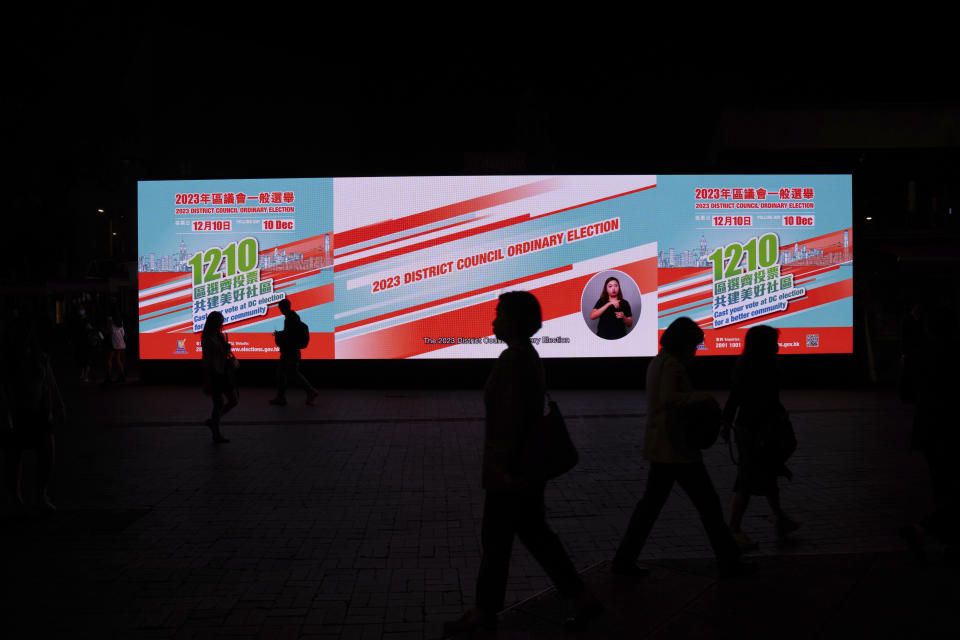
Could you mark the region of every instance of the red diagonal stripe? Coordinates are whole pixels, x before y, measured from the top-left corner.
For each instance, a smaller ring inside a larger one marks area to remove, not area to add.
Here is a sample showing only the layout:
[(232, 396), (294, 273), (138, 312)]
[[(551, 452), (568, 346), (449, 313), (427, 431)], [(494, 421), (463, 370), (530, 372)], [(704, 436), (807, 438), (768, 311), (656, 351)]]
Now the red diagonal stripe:
[(168, 309), (172, 307), (179, 306), (192, 303), (192, 293), (188, 293), (185, 295), (151, 305), (139, 308), (139, 313), (140, 317), (150, 314), (154, 312)]
[(337, 264), (333, 267), (335, 272), (340, 272), (407, 253), (414, 252), (426, 248), (455, 241), (464, 238), (528, 221), (530, 217), (528, 213), (515, 217), (488, 224), (480, 227), (473, 228), (443, 237), (421, 242), (413, 245), (409, 245), (343, 264)]
[(511, 188), (418, 213), (357, 228), (335, 234), (334, 241), (336, 247), (344, 247), (387, 235), (452, 218), (510, 202), (553, 191), (563, 186), (563, 178), (553, 177), (529, 184)]
[(411, 313), (434, 306), (439, 306), (451, 302), (498, 289), (515, 285), (527, 281), (556, 274), (573, 269), (570, 264), (562, 267), (491, 285), (482, 288), (414, 306), (336, 327), (336, 331), (344, 331), (404, 314)]
[(433, 228), (416, 233), (406, 235), (401, 238), (394, 239), (337, 255), (336, 258), (340, 259), (347, 256), (388, 245), (402, 240), (406, 240), (423, 235), (448, 229), (482, 219), (484, 217), (480, 216), (460, 221), (447, 225), (441, 227)]

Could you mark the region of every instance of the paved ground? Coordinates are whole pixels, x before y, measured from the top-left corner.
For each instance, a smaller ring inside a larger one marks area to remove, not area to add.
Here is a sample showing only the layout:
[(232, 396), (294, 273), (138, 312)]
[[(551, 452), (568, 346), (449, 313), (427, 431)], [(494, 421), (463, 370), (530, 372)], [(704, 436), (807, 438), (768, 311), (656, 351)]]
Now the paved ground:
[[(0, 606), (14, 637), (34, 637), (44, 630), (68, 637), (438, 638), (442, 622), (470, 606), (479, 558), (481, 401), (479, 391), (325, 391), (313, 408), (294, 392), (287, 408), (268, 406), (269, 389), (247, 389), (223, 430), (233, 442), (215, 447), (201, 421), (208, 412), (207, 399), (195, 388), (138, 385), (81, 387), (67, 383), (72, 422), (60, 431), (54, 514), (13, 515), (7, 505), (0, 521), (6, 592)], [(577, 469), (548, 487), (548, 517), (590, 584), (609, 602), (609, 612), (582, 635), (593, 637), (821, 637), (870, 629), (874, 635), (918, 636), (957, 624), (950, 607), (960, 603), (954, 573), (937, 566), (921, 571), (911, 565), (894, 531), (930, 507), (923, 462), (907, 449), (909, 413), (890, 392), (870, 390), (784, 392), (801, 444), (791, 466), (797, 478), (782, 488), (785, 508), (804, 525), (790, 545), (777, 547), (767, 507), (759, 500), (748, 513), (744, 527), (760, 544), (758, 577), (718, 585), (709, 547), (692, 506), (681, 493), (671, 497), (642, 556), (654, 566), (651, 577), (641, 583), (613, 579), (605, 569), (643, 485), (647, 469), (640, 452), (645, 402), (640, 392), (556, 391), (583, 459)], [(516, 547), (500, 637), (558, 637), (563, 605), (525, 549)], [(735, 471), (724, 446), (707, 453), (707, 463), (725, 505), (728, 501)]]

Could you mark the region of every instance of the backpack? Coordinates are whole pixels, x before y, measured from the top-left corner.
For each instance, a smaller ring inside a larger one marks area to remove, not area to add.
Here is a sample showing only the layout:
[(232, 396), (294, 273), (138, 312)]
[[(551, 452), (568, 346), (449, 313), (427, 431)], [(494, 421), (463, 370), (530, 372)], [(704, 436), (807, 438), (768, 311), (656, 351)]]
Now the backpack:
[(304, 349), (308, 346), (310, 338), (310, 331), (308, 325), (302, 321), (300, 321), (298, 331), (299, 335), (297, 335), (295, 345), (297, 349)]

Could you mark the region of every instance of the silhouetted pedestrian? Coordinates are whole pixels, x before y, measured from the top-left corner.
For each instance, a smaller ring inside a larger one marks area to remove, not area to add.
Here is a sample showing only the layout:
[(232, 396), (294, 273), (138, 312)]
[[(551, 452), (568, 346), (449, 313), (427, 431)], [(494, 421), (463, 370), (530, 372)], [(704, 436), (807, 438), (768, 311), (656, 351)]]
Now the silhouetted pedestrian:
[(53, 472), (55, 459), (55, 427), (65, 421), (65, 408), (48, 355), (41, 349), (34, 330), (25, 324), (19, 324), (4, 372), (4, 390), (7, 418), (5, 442), (6, 456), (4, 476), (7, 489), (19, 505), (23, 505), (21, 486), (22, 465), (21, 460), (23, 450), (37, 450), (37, 488), (41, 505), (51, 511), (55, 508), (49, 494), (49, 487)]
[(547, 573), (562, 596), (574, 599), (576, 614), (567, 622), (576, 626), (603, 610), (601, 604), (589, 594), (559, 539), (546, 522), (544, 500), (545, 480), (527, 476), (522, 462), (523, 444), (530, 429), (543, 416), (545, 385), (544, 374), (538, 355), (529, 338), (541, 328), (541, 310), (536, 298), (526, 291), (514, 291), (500, 295), (493, 324), (494, 334), (508, 345), (495, 364), (486, 384), (484, 398), (486, 413), (481, 485), (486, 490), (481, 535), (482, 555), (476, 590), (476, 605), (460, 618), (444, 624), (444, 635), (450, 635), (478, 628), (496, 628), (497, 614), (503, 607), (513, 540), (517, 536)]
[(226, 443), (230, 441), (221, 434), (221, 418), (238, 404), (234, 370), (234, 364), (230, 346), (222, 332), (224, 320), (223, 315), (216, 310), (208, 314), (201, 334), (202, 364), (204, 391), (210, 395), (213, 403), (211, 417), (204, 422), (210, 430), (214, 443)]
[(309, 340), (309, 331), (298, 315), (292, 308), (290, 301), (285, 298), (278, 303), (278, 307), (284, 316), (284, 325), (283, 330), (274, 332), (275, 341), (280, 350), (280, 359), (277, 377), (277, 395), (270, 400), (270, 404), (279, 405), (287, 405), (286, 390), (291, 378), (299, 383), (306, 391), (306, 404), (312, 405), (318, 394), (316, 390), (310, 383), (300, 370), (301, 352)]
[(81, 329), (76, 336), (76, 351), (78, 363), (80, 366), (80, 381), (89, 383), (92, 363), (99, 352), (103, 344), (103, 334), (93, 326), (93, 324), (87, 316), (83, 321)]
[(693, 390), (689, 371), (698, 347), (705, 339), (702, 331), (690, 318), (682, 317), (673, 321), (661, 337), (661, 350), (648, 366), (646, 377), (648, 408), (644, 448), (644, 457), (651, 462), (644, 495), (636, 506), (612, 563), (611, 570), (614, 574), (639, 577), (646, 574), (646, 570), (635, 565), (647, 538), (675, 483), (681, 487), (696, 507), (717, 559), (721, 578), (750, 572), (756, 565), (740, 563), (741, 552), (725, 523), (719, 499), (702, 459), (701, 450), (691, 448), (687, 443), (686, 423), (693, 416), (705, 413), (701, 408), (716, 401), (708, 394)]
[(722, 435), (726, 441), (733, 426), (738, 454), (738, 468), (731, 508), (730, 529), (738, 545), (744, 550), (754, 549), (758, 545), (743, 533), (741, 526), (751, 495), (765, 496), (776, 518), (776, 531), (778, 538), (782, 538), (798, 528), (799, 524), (784, 513), (781, 507), (777, 476), (792, 476), (784, 464), (793, 447), (784, 441), (789, 440), (792, 432), (787, 413), (780, 401), (776, 356), (778, 352), (778, 329), (765, 325), (751, 327), (746, 333), (743, 351), (735, 366), (732, 388), (723, 412), (724, 425)]
[(108, 318), (107, 350), (106, 367), (106, 376), (103, 384), (108, 384), (112, 382), (112, 374), (113, 366), (116, 365), (119, 375), (117, 381), (122, 383), (126, 381), (124, 367), (124, 355), (126, 347), (126, 338), (122, 320), (118, 314)]
[(915, 403), (915, 410), (911, 442), (911, 446), (923, 454), (929, 469), (936, 508), (920, 521), (902, 528), (900, 532), (920, 561), (925, 560), (925, 540), (930, 536), (946, 545), (955, 545), (960, 539), (960, 474), (955, 466), (960, 444), (960, 432), (956, 394), (960, 384), (960, 378), (950, 346), (957, 334), (956, 317), (952, 309), (940, 307), (922, 315), (922, 332), (909, 356), (912, 361), (910, 386)]

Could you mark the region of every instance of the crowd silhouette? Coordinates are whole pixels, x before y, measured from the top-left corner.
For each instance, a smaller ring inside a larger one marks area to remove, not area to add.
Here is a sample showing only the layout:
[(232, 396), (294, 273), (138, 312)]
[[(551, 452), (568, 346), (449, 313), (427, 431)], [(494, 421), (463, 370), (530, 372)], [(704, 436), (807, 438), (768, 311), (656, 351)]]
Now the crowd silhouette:
[[(779, 479), (793, 477), (787, 464), (798, 443), (786, 408), (781, 404), (777, 330), (761, 324), (746, 331), (744, 350), (734, 365), (729, 394), (722, 411), (711, 393), (693, 388), (692, 367), (705, 334), (695, 322), (683, 316), (673, 321), (662, 335), (659, 352), (646, 369), (647, 416), (644, 426), (643, 455), (648, 464), (644, 488), (609, 564), (612, 574), (642, 580), (649, 570), (638, 564), (646, 541), (675, 485), (687, 495), (697, 512), (716, 557), (718, 577), (728, 580), (753, 573), (758, 565), (743, 560), (743, 554), (758, 547), (741, 525), (752, 496), (763, 496), (773, 514), (777, 539), (784, 539), (800, 526), (781, 505)], [(527, 464), (526, 452), (544, 415), (545, 375), (537, 351), (529, 339), (542, 327), (539, 301), (529, 292), (515, 291), (500, 295), (492, 331), (506, 346), (491, 371), (483, 392), (485, 415), (481, 485), (485, 492), (475, 606), (444, 626), (445, 636), (481, 629), (495, 630), (504, 601), (514, 538), (519, 538), (570, 605), (568, 626), (576, 630), (604, 612), (604, 605), (584, 584), (562, 542), (547, 522), (544, 492), (547, 480)], [(915, 405), (911, 445), (922, 454), (928, 467), (935, 509), (920, 521), (907, 524), (898, 532), (919, 563), (926, 562), (928, 546), (936, 542), (953, 554), (960, 532), (960, 475), (954, 470), (952, 457), (960, 441), (952, 399), (960, 379), (947, 346), (956, 332), (956, 316), (949, 305), (926, 307), (914, 306), (903, 326), (903, 399)], [(24, 451), (37, 451), (37, 504), (45, 510), (55, 510), (51, 489), (55, 457), (55, 431), (68, 417), (50, 358), (32, 320), (12, 315), (4, 328), (4, 364), (0, 398), (0, 439), (4, 455), (4, 486), (11, 501), (23, 509), (21, 458)], [(238, 406), (237, 361), (223, 332), (223, 315), (210, 312), (201, 334), (203, 387), (213, 406), (205, 422), (215, 444), (229, 442), (220, 429), (222, 417)], [(88, 381), (97, 350), (104, 347), (107, 383), (114, 369), (124, 378), (125, 331), (118, 315), (109, 321), (106, 334), (95, 327), (91, 318), (81, 316), (74, 347), (81, 381)], [(737, 473), (727, 519), (701, 450), (692, 434), (701, 429), (714, 430), (736, 450)], [(288, 303), (284, 308), (285, 326), (276, 339), (281, 346), (277, 398), (283, 399), (288, 380), (293, 377), (305, 387), (308, 405), (319, 395), (300, 372), (299, 318)]]

